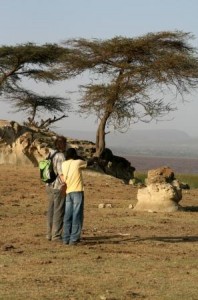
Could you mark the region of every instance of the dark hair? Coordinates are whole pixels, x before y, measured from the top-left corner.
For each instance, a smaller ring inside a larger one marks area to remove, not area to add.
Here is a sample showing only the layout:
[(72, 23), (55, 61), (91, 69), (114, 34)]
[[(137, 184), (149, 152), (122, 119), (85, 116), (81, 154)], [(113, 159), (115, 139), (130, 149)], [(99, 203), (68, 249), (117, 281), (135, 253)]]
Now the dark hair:
[(67, 141), (66, 137), (62, 136), (58, 136), (55, 141), (54, 143), (55, 147), (58, 151), (65, 151), (66, 146), (67, 142)]
[(69, 148), (68, 150), (67, 148), (66, 155), (66, 160), (73, 159), (77, 159), (78, 157), (77, 153), (75, 148)]

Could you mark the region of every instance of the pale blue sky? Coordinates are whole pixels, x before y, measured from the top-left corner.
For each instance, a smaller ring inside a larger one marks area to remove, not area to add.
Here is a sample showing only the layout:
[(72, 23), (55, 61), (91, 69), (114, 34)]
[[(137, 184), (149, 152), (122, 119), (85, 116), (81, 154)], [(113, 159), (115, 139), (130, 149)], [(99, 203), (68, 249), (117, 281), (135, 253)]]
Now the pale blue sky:
[[(87, 38), (99, 38), (103, 39), (121, 35), (127, 37), (134, 37), (153, 32), (169, 30), (180, 30), (193, 33), (196, 39), (192, 42), (195, 47), (198, 47), (198, 0), (92, 0), (0, 0), (0, 26), (1, 30), (0, 41), (1, 45), (12, 45), (29, 42), (40, 44), (48, 42), (54, 42), (59, 43), (65, 39), (82, 37)], [(178, 111), (171, 115), (164, 121), (159, 123), (139, 124), (132, 127), (135, 129), (169, 129), (173, 128), (182, 130), (194, 136), (198, 136), (197, 111), (198, 113), (198, 96), (196, 92), (193, 96), (187, 98), (191, 101), (184, 105), (178, 101)], [(96, 126), (94, 122), (95, 118), (91, 118), (85, 119), (70, 115), (70, 117), (56, 124), (62, 128), (88, 130), (95, 130)], [(1, 105), (0, 119), (14, 119), (19, 121), (21, 117), (19, 114), (11, 114), (9, 105), (3, 102)], [(60, 89), (61, 93), (69, 88), (68, 83), (67, 86), (60, 86), (55, 89), (55, 93), (58, 94)], [(166, 121), (168, 119), (174, 119), (171, 121)]]

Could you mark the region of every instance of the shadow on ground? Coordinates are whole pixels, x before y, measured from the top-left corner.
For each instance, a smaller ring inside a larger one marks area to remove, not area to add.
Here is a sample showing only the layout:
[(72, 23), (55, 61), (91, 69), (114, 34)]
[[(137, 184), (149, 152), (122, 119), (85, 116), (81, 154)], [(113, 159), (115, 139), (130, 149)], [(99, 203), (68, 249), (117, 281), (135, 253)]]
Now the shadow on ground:
[(133, 242), (134, 242), (155, 241), (167, 243), (184, 243), (189, 242), (191, 243), (198, 242), (198, 236), (171, 236), (151, 237), (146, 237), (142, 238), (138, 236), (136, 236), (132, 238), (123, 238), (123, 236), (117, 235), (113, 235), (112, 236), (108, 236), (88, 237), (84, 237), (82, 241), (82, 244), (88, 245), (101, 244), (119, 244)]

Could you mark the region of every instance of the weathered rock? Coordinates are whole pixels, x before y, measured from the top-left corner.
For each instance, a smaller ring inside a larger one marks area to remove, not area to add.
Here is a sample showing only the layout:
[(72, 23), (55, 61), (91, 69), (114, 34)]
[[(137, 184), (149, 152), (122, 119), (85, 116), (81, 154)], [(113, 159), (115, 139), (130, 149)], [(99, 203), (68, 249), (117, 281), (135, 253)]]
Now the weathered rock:
[(131, 164), (129, 161), (122, 157), (114, 155), (110, 149), (106, 148), (105, 148), (101, 154), (99, 160), (99, 165), (101, 168), (105, 173), (124, 180), (124, 182), (128, 184), (130, 181), (130, 180), (134, 178), (135, 167), (131, 166)]
[[(13, 121), (9, 122), (5, 120), (0, 120), (0, 164), (5, 164), (24, 165), (33, 164), (34, 166), (38, 166), (38, 162), (47, 156), (49, 152), (49, 149), (54, 147), (54, 141), (58, 134), (52, 131), (39, 129), (33, 126), (29, 127), (21, 125), (18, 123)], [(127, 184), (132, 177), (133, 179), (133, 175), (135, 168), (131, 167), (130, 163), (124, 158), (113, 155), (110, 149), (108, 149), (110, 154), (110, 159), (104, 160), (104, 166), (101, 162), (101, 165), (95, 165), (91, 168), (123, 180), (124, 180)], [(74, 139), (67, 137), (68, 147), (73, 147), (77, 149), (78, 155), (86, 159), (92, 157), (95, 150), (95, 144), (92, 142), (84, 140), (80, 140)]]
[(133, 204), (129, 204), (129, 209), (133, 209), (134, 207), (134, 205)]
[[(13, 121), (9, 122), (1, 119), (0, 124), (0, 164), (8, 164), (23, 165), (32, 164), (37, 167), (39, 161), (45, 157), (46, 157), (49, 152), (49, 148), (53, 148), (55, 138), (57, 137), (57, 133), (50, 131), (43, 131), (36, 128), (30, 128), (19, 124)], [(95, 147), (94, 143), (86, 141), (81, 141), (69, 138), (67, 138), (69, 147), (73, 147), (77, 149), (79, 155), (85, 158), (90, 157), (95, 151)]]
[(175, 178), (174, 173), (172, 169), (168, 167), (163, 167), (155, 170), (148, 171), (148, 176), (146, 182), (146, 187), (138, 190), (137, 197), (138, 201), (134, 209), (135, 210), (145, 211), (166, 212), (172, 212), (177, 211), (180, 207), (178, 204), (182, 197), (182, 189), (179, 181)]
[(104, 206), (107, 208), (112, 208), (112, 204), (110, 203), (108, 203)]
[(105, 203), (100, 203), (98, 206), (99, 209), (104, 208), (105, 208)]
[(169, 183), (173, 181), (175, 177), (173, 170), (169, 167), (166, 166), (158, 168), (157, 169), (151, 170), (148, 171), (148, 175), (146, 181), (145, 180), (146, 185), (148, 185), (154, 183), (165, 182), (169, 182)]

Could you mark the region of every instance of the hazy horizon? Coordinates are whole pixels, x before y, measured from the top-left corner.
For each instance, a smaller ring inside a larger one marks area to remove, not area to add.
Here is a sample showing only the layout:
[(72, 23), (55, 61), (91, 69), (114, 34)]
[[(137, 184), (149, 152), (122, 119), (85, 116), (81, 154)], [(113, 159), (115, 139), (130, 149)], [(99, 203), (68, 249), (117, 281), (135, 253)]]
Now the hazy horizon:
[[(112, 149), (115, 154), (126, 155), (139, 155), (143, 156), (170, 157), (198, 158), (198, 137), (191, 137), (183, 131), (173, 130), (144, 130), (132, 130), (122, 134), (115, 133), (106, 135), (106, 147)], [(95, 143), (96, 132), (92, 131), (86, 131), (68, 130), (55, 130), (59, 133), (71, 138), (90, 141)]]

